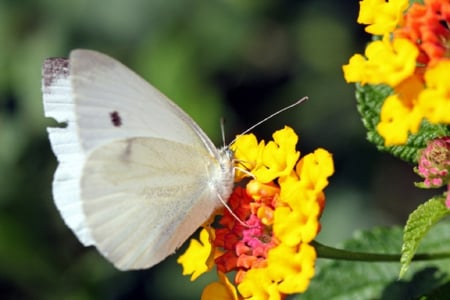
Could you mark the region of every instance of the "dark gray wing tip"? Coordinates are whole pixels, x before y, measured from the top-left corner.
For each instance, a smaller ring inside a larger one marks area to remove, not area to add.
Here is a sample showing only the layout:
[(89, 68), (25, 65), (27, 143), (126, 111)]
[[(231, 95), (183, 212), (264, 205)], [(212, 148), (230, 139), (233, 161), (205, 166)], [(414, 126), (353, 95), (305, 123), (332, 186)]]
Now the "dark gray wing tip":
[(66, 79), (69, 75), (69, 59), (61, 58), (49, 58), (44, 61), (42, 69), (42, 86), (43, 90), (44, 90), (53, 84), (54, 81), (61, 78)]

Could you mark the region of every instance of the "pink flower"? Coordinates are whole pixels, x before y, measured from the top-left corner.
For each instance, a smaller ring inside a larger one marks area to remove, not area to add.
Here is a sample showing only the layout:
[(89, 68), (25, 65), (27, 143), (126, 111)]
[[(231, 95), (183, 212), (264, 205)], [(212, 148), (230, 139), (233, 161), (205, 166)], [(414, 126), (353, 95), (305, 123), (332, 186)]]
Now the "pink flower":
[(448, 178), (450, 167), (450, 137), (443, 137), (430, 141), (425, 149), (420, 152), (419, 164), (417, 169), (417, 173), (424, 178), (424, 184), (426, 188), (433, 188), (440, 187), (448, 183)]
[[(417, 186), (424, 188), (438, 188), (446, 185), (448, 191), (450, 188), (450, 137), (442, 137), (429, 141), (427, 147), (420, 152), (418, 167), (414, 170), (425, 180), (421, 183), (416, 183)], [(450, 209), (450, 194), (447, 190), (446, 206)]]

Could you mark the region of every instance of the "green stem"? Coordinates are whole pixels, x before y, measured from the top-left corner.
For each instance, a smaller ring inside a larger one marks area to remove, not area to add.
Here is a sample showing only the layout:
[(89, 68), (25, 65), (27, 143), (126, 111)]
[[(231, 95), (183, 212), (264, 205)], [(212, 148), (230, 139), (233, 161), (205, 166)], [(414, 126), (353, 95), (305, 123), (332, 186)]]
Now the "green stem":
[[(382, 254), (363, 252), (358, 252), (339, 249), (324, 245), (314, 240), (311, 244), (316, 250), (319, 258), (342, 260), (355, 261), (378, 262), (400, 262), (401, 254)], [(449, 259), (450, 257), (450, 253), (446, 252), (441, 253), (435, 253), (431, 254), (419, 253), (414, 256), (413, 261), (424, 261), (428, 260)]]

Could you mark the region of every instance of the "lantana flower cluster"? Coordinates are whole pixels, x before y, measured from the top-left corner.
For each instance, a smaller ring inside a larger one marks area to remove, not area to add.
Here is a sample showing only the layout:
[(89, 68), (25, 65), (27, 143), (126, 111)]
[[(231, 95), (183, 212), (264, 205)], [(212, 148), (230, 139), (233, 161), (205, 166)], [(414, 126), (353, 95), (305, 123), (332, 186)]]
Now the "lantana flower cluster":
[(360, 4), (358, 23), (367, 25), (365, 31), (377, 37), (366, 47), (364, 55), (356, 54), (351, 57), (348, 64), (343, 66), (344, 76), (347, 82), (358, 82), (362, 84), (384, 84), (392, 87), (393, 93), (385, 99), (381, 109), (380, 118), (377, 130), (384, 139), (386, 146), (406, 144), (409, 133), (417, 133), (423, 118), (433, 124), (450, 124), (450, 0), (426, 0), (422, 3), (415, 3), (410, 6), (408, 0), (362, 0)]
[(316, 252), (311, 243), (320, 230), (320, 218), (325, 202), (324, 188), (328, 185), (328, 178), (334, 171), (333, 161), (330, 153), (323, 149), (318, 149), (300, 159), (300, 152), (296, 150), (298, 138), (292, 128), (287, 127), (273, 133), (273, 142), (258, 141), (253, 134), (240, 135), (231, 147), (235, 155), (237, 184), (228, 202), (228, 209), (224, 208), (216, 215), (215, 222), (209, 221), (201, 231), (199, 240), (192, 239), (186, 252), (177, 259), (183, 267), (183, 275), (191, 275), (191, 281), (216, 267), (219, 280), (206, 286), (201, 299), (283, 299), (286, 295), (305, 292), (313, 275), (316, 256)]
[(446, 205), (450, 210), (450, 192), (449, 194), (450, 186), (450, 137), (444, 137), (428, 141), (427, 147), (420, 152), (418, 166), (415, 170), (417, 174), (424, 178), (424, 181), (415, 185), (424, 188), (439, 188), (445, 186), (447, 187)]

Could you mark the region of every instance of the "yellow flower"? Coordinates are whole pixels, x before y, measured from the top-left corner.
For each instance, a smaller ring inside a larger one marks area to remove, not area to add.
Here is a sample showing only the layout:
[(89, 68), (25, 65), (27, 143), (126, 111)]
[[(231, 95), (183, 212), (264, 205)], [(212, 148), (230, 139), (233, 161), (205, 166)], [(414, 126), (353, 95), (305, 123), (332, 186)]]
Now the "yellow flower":
[(386, 146), (392, 146), (406, 143), (408, 138), (409, 133), (417, 133), (423, 117), (421, 112), (416, 106), (418, 96), (422, 91), (424, 87), (418, 75), (414, 75), (405, 80), (395, 88), (395, 94), (386, 98), (382, 106), (380, 113), (380, 121), (377, 127), (377, 131), (384, 139)]
[(310, 187), (314, 187), (313, 189), (316, 191), (322, 191), (328, 184), (328, 177), (334, 173), (334, 167), (332, 157), (330, 153), (324, 149), (320, 148), (315, 150), (313, 154), (309, 154), (300, 160), (296, 167), (296, 172), (299, 176), (301, 178), (301, 182)]
[(367, 24), (366, 32), (376, 35), (383, 35), (393, 31), (397, 26), (403, 22), (403, 12), (409, 7), (409, 0), (392, 0), (388, 1), (382, 0), (364, 0), (360, 2), (360, 10), (357, 22), (361, 24)]
[[(328, 184), (327, 178), (334, 172), (333, 162), (330, 153), (323, 149), (318, 149), (312, 154), (308, 154), (299, 161), (296, 167), (296, 172), (297, 176), (291, 176), (284, 178), (280, 178), (279, 183), (281, 188), (280, 197), (280, 201), (287, 204), (275, 210), (273, 230), (278, 239), (284, 243), (291, 246), (297, 245), (302, 242), (310, 243), (318, 233), (320, 227), (319, 218), (323, 208), (324, 197), (323, 190)], [(299, 224), (293, 227), (292, 224)]]
[(380, 122), (377, 126), (377, 130), (385, 140), (385, 146), (397, 145), (406, 143), (409, 133), (413, 134), (418, 132), (422, 119), (425, 118), (430, 122), (435, 124), (444, 123), (450, 123), (450, 84), (450, 61), (442, 61), (434, 67), (427, 70), (424, 76), (425, 80), (425, 84), (423, 84), (417, 79), (412, 80), (400, 88), (396, 89), (397, 93), (388, 97), (383, 104), (380, 114)]
[(310, 280), (314, 275), (314, 263), (316, 259), (316, 253), (314, 248), (307, 244), (302, 244), (298, 247), (290, 247), (282, 244), (269, 251), (267, 267), (249, 270), (245, 275), (244, 280), (238, 285), (238, 289), (241, 295), (246, 299), (255, 299), (253, 300), (266, 299), (274, 300), (282, 299), (280, 295), (299, 293), (305, 292), (309, 285)]
[(266, 268), (256, 268), (248, 271), (245, 275), (245, 280), (238, 285), (238, 290), (240, 294), (245, 298), (243, 299), (256, 300), (264, 299), (271, 300), (282, 300), (281, 295), (277, 283), (272, 280), (270, 274)]
[(365, 84), (371, 81), (370, 77), (369, 65), (366, 59), (363, 55), (359, 54), (354, 54), (349, 60), (348, 64), (343, 66), (344, 77), (347, 83), (356, 82), (361, 82), (361, 84)]
[(268, 142), (263, 151), (262, 159), (263, 165), (262, 167), (252, 171), (257, 180), (263, 183), (269, 182), (278, 177), (289, 175), (296, 163), (300, 155), (300, 154), (296, 149), (298, 138), (294, 131), (286, 125), (284, 129), (276, 131), (273, 135), (274, 141)]
[(380, 113), (380, 121), (377, 126), (377, 130), (384, 138), (386, 147), (405, 143), (407, 140), (409, 132), (414, 133), (418, 131), (422, 117), (416, 106), (408, 106), (400, 99), (398, 95), (391, 95), (385, 100)]
[(287, 294), (300, 293), (305, 292), (308, 287), (309, 283), (315, 272), (314, 265), (317, 256), (314, 247), (304, 243), (296, 247), (289, 247), (283, 244), (275, 248), (269, 252), (268, 261), (268, 271), (271, 275), (274, 281), (279, 282), (279, 289), (282, 293)]
[[(185, 274), (192, 274), (192, 280), (211, 268), (210, 263), (213, 257), (219, 274), (219, 282), (212, 283), (205, 288), (201, 299), (284, 299), (284, 295), (305, 292), (313, 275), (316, 253), (313, 247), (309, 244), (318, 234), (320, 227), (319, 219), (324, 207), (325, 197), (323, 190), (328, 185), (328, 178), (334, 170), (331, 154), (321, 148), (299, 160), (300, 153), (295, 149), (298, 138), (294, 131), (287, 126), (273, 134), (273, 140), (266, 143), (260, 142), (251, 134), (239, 136), (233, 146), (237, 167), (244, 168), (242, 175), (252, 174), (253, 179), (248, 181), (245, 188), (236, 186), (228, 201), (228, 209), (224, 209), (213, 234), (203, 229), (200, 236), (201, 243), (195, 240), (190, 245), (187, 251), (178, 260), (183, 266)], [(229, 272), (235, 272), (234, 280), (237, 290), (224, 275)]]
[[(317, 202), (306, 201), (305, 206), (310, 206), (305, 209), (309, 211), (312, 215), (306, 215), (305, 211), (297, 210), (293, 210), (287, 207), (281, 207), (276, 210), (274, 214), (274, 219), (279, 221), (274, 222), (274, 226), (273, 230), (275, 235), (279, 238), (281, 242), (289, 246), (294, 246), (304, 242), (308, 243), (316, 236), (319, 230), (320, 224), (318, 219), (321, 213), (320, 206)], [(298, 224), (295, 226), (291, 225), (293, 224)]]
[(261, 167), (262, 163), (262, 152), (265, 146), (264, 141), (258, 142), (255, 136), (251, 134), (247, 134), (238, 136), (235, 141), (229, 148), (234, 152), (234, 157), (237, 163), (236, 170), (236, 181), (240, 180), (244, 177), (249, 175), (240, 171), (245, 170), (250, 171)]
[(427, 88), (419, 95), (418, 106), (425, 118), (432, 123), (437, 124), (441, 123), (450, 124), (450, 60), (445, 60), (440, 62), (432, 68), (427, 70), (424, 76)]
[[(417, 133), (424, 118), (433, 124), (450, 124), (450, 68), (449, 51), (450, 31), (448, 27), (448, 14), (444, 13), (450, 10), (450, 1), (430, 0), (420, 3), (416, 1), (409, 7), (408, 0), (362, 0), (360, 4), (359, 23), (367, 24), (366, 31), (375, 35), (381, 35), (382, 39), (370, 43), (367, 47), (364, 55), (356, 54), (351, 57), (348, 64), (343, 66), (344, 75), (346, 82), (358, 82), (362, 84), (388, 84), (395, 92), (384, 100), (380, 114), (380, 121), (377, 127), (378, 133), (384, 138), (386, 146), (400, 145), (407, 143), (409, 134)], [(368, 101), (372, 101), (372, 97), (367, 97)]]
[(343, 66), (344, 75), (346, 82), (360, 82), (364, 84), (368, 83), (373, 84), (387, 84), (394, 87), (401, 83), (404, 80), (413, 75), (416, 65), (416, 59), (418, 55), (418, 50), (412, 42), (406, 39), (395, 39), (391, 42), (388, 37), (382, 40), (374, 41), (367, 46), (365, 53), (365, 59), (361, 54), (356, 54), (349, 59), (349, 64)]
[(264, 183), (272, 181), (274, 178), (288, 175), (297, 161), (300, 154), (295, 148), (298, 138), (294, 131), (286, 125), (284, 129), (276, 131), (273, 135), (274, 141), (270, 141), (265, 146), (263, 141), (258, 144), (254, 135), (247, 135), (239, 136), (235, 142), (231, 147), (235, 154), (235, 159), (240, 163), (238, 167), (244, 166), (258, 181)]
[(214, 262), (213, 251), (211, 242), (214, 238), (214, 231), (208, 230), (204, 228), (200, 233), (200, 242), (195, 239), (191, 239), (190, 244), (188, 248), (185, 253), (180, 256), (176, 261), (183, 266), (183, 275), (191, 275), (191, 281), (196, 280), (199, 276), (208, 271), (212, 269)]
[(212, 299), (219, 300), (239, 300), (236, 289), (234, 286), (225, 275), (224, 273), (218, 271), (219, 282), (214, 282), (206, 286), (203, 291), (201, 298), (201, 300), (208, 300)]

